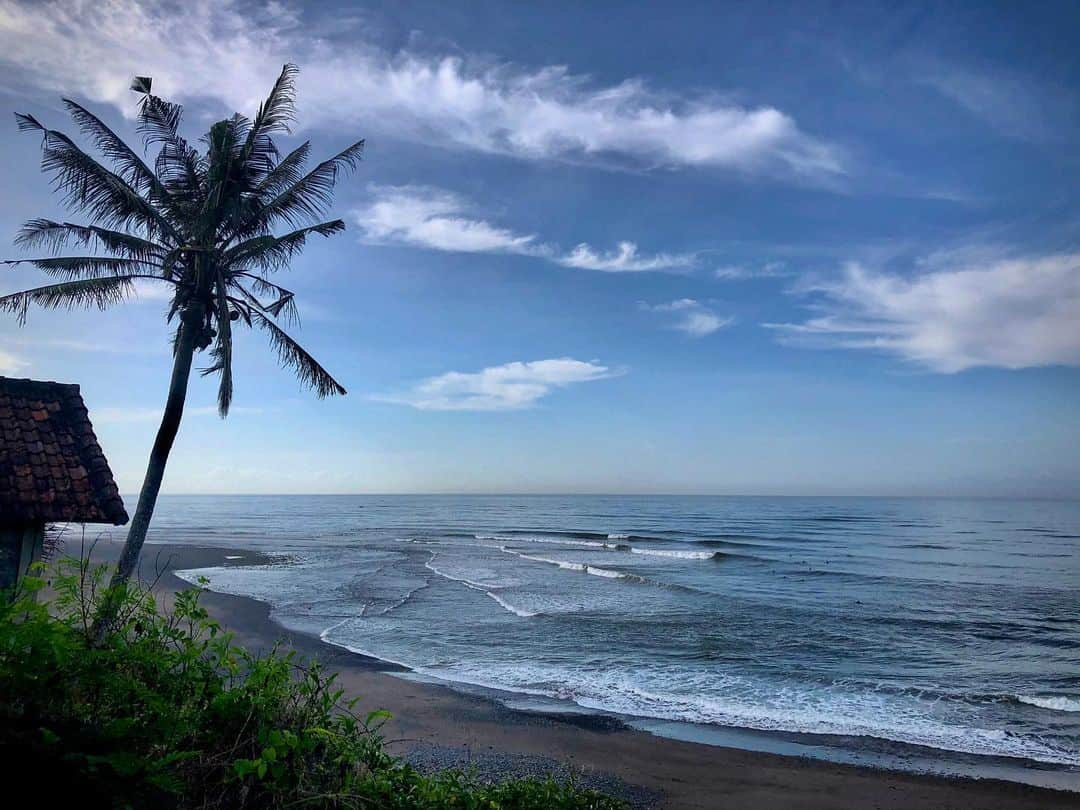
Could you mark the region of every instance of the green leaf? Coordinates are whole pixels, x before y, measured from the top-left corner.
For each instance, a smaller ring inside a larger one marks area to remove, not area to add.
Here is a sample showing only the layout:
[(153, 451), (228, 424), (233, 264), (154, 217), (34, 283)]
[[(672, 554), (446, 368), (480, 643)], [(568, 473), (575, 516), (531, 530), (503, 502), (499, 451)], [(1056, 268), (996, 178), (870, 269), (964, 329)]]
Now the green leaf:
[(368, 713), (365, 719), (365, 725), (370, 726), (377, 723), (381, 725), (390, 720), (394, 716), (389, 710), (376, 710)]

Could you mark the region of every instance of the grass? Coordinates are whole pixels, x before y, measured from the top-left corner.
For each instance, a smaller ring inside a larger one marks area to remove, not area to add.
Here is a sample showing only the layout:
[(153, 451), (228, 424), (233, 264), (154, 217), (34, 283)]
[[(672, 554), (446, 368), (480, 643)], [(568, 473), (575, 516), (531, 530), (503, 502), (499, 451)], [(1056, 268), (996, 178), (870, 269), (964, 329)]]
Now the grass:
[[(277, 649), (258, 657), (237, 646), (200, 604), (199, 588), (179, 593), (169, 611), (156, 603), (152, 590), (134, 585), (112, 594), (104, 587), (106, 567), (69, 559), (24, 578), (17, 593), (0, 596), (0, 771), (8, 791), (22, 783), (50, 802), (77, 801), (81, 807), (180, 808), (464, 808), (468, 810), (612, 810), (625, 806), (609, 796), (551, 780), (514, 779), (490, 785), (461, 770), (426, 775), (387, 753), (380, 730), (388, 718), (385, 712), (357, 713), (357, 700), (346, 700), (332, 673)], [(98, 644), (91, 643), (90, 624), (104, 598), (117, 599), (119, 619)], [(55, 594), (46, 602), (34, 597), (47, 586)]]

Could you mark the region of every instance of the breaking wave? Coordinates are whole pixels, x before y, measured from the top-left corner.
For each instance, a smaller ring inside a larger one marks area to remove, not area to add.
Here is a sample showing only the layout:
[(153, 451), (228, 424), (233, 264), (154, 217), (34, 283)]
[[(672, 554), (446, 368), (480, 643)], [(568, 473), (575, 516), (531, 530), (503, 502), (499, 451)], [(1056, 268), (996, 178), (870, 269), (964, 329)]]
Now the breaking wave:
[(482, 541), (528, 543), (536, 543), (566, 546), (575, 546), (591, 548), (619, 549), (620, 545), (591, 540), (576, 539), (557, 537), (542, 537), (526, 535), (478, 535), (473, 538)]
[(634, 547), (629, 550), (637, 554), (666, 557), (678, 559), (697, 560), (705, 560), (712, 559), (722, 556), (721, 552), (709, 551), (688, 551), (669, 549), (657, 549)]
[(1039, 696), (1017, 695), (1016, 698), (1019, 702), (1045, 709), (1064, 712), (1080, 712), (1080, 698), (1064, 696)]
[(506, 610), (520, 617), (526, 618), (541, 615), (539, 611), (529, 611), (515, 606), (504, 599), (492, 591), (486, 591), (487, 595)]

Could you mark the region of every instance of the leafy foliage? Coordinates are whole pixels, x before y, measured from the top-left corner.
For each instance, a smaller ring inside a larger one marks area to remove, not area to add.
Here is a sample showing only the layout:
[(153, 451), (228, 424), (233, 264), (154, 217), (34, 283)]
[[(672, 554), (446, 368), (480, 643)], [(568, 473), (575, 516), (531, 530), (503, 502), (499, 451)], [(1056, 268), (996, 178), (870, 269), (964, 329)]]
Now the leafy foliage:
[[(71, 559), (59, 562), (50, 583), (55, 595), (48, 605), (33, 596), (47, 584), (42, 576), (27, 576), (14, 599), (0, 598), (0, 765), (25, 780), (35, 773), (48, 781), (33, 786), (52, 800), (77, 799), (82, 807), (280, 808), (286, 807), (381, 808), (404, 810), (453, 807), (480, 810), (613, 810), (623, 805), (613, 799), (552, 781), (517, 780), (491, 786), (457, 770), (426, 776), (386, 753), (380, 733), (386, 712), (355, 715), (356, 701), (345, 701), (332, 673), (277, 650), (257, 657), (236, 645), (199, 603), (199, 589), (180, 592), (168, 612), (157, 605), (152, 591), (127, 584), (118, 595), (104, 588), (105, 567)], [(91, 623), (101, 600), (116, 599), (118, 619), (98, 643), (92, 643)]]
[[(197, 349), (210, 351), (212, 360), (205, 373), (220, 376), (218, 403), (222, 417), (227, 414), (232, 398), (232, 323), (263, 328), (282, 362), (321, 397), (346, 393), (344, 388), (275, 321), (281, 314), (295, 321), (293, 293), (267, 279), (268, 274), (285, 269), (312, 235), (328, 237), (345, 229), (342, 220), (320, 221), (329, 208), (340, 172), (356, 169), (365, 146), (362, 140), (305, 172), (310, 146), (306, 143), (282, 157), (272, 135), (288, 132), (295, 115), (296, 66), (286, 65), (253, 120), (239, 114), (214, 124), (201, 140), (202, 152), (180, 135), (184, 107), (153, 95), (151, 78), (137, 76), (131, 88), (142, 96), (137, 123), (148, 157), (147, 161), (94, 114), (69, 98), (63, 102), (82, 135), (104, 159), (104, 164), (64, 133), (50, 129), (30, 114), (16, 114), (19, 129), (42, 137), (42, 167), (67, 207), (90, 220), (84, 224), (37, 218), (25, 223), (16, 240), (24, 248), (46, 250), (52, 256), (6, 261), (8, 265), (28, 264), (63, 283), (0, 296), (0, 311), (11, 311), (24, 323), (31, 305), (47, 308), (110, 307), (136, 293), (136, 281), (169, 285), (173, 296), (168, 317), (180, 319), (179, 329), (193, 329)], [(91, 249), (92, 255), (55, 256), (68, 246)], [(290, 231), (275, 237), (273, 228), (284, 225)]]

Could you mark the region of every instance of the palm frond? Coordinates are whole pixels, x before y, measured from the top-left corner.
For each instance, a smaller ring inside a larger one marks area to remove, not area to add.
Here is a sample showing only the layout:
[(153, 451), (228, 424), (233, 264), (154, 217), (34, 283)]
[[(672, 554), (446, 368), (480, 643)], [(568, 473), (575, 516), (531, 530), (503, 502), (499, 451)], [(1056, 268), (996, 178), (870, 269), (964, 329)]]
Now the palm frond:
[(15, 244), (25, 248), (43, 247), (54, 252), (71, 243), (84, 247), (97, 247), (128, 258), (147, 260), (160, 260), (166, 252), (167, 248), (149, 240), (124, 232), (107, 229), (96, 226), (54, 221), (46, 218), (36, 218), (25, 223), (16, 235)]
[(230, 313), (226, 282), (219, 276), (215, 284), (217, 319), (217, 332), (216, 341), (211, 353), (214, 359), (214, 365), (203, 371), (203, 375), (216, 372), (220, 374), (218, 394), (218, 406), (219, 414), (222, 418), (227, 417), (233, 395), (232, 354), (232, 339)]
[(138, 260), (126, 258), (94, 256), (65, 256), (11, 260), (5, 260), (1, 263), (10, 266), (29, 264), (50, 276), (70, 280), (103, 274), (114, 277), (119, 276), (142, 275), (153, 277), (147, 271), (157, 265)]
[(346, 395), (346, 391), (311, 355), (290, 336), (269, 318), (257, 310), (252, 310), (252, 316), (255, 323), (268, 332), (270, 343), (277, 352), (281, 364), (293, 369), (302, 384), (313, 389), (318, 397), (322, 398), (333, 395)]
[(210, 131), (201, 139), (207, 146), (207, 159), (212, 182), (215, 178), (220, 179), (231, 175), (233, 166), (238, 164), (243, 145), (251, 130), (252, 122), (243, 115), (236, 113), (231, 117), (220, 121), (211, 126)]
[(272, 170), (279, 156), (276, 145), (269, 136), (274, 132), (290, 132), (290, 126), (295, 120), (295, 80), (299, 70), (294, 64), (285, 64), (268, 97), (260, 106), (239, 156), (240, 162), (248, 168), (250, 176), (263, 177)]
[(155, 160), (155, 171), (169, 194), (172, 202), (172, 208), (176, 210), (180, 219), (185, 220), (190, 212), (199, 208), (202, 202), (204, 179), (198, 151), (189, 145), (185, 139), (179, 137), (163, 144)]
[(20, 131), (39, 131), (43, 134), (42, 170), (52, 175), (54, 186), (62, 194), (65, 205), (84, 211), (92, 222), (108, 228), (120, 228), (141, 227), (150, 237), (165, 236), (176, 242), (181, 241), (173, 227), (153, 204), (142, 196), (120, 176), (104, 167), (61, 132), (48, 129), (30, 115), (16, 114)]
[(0, 297), (0, 311), (15, 312), (20, 325), (25, 324), (30, 304), (46, 309), (93, 307), (103, 310), (130, 297), (135, 291), (134, 280), (139, 277), (130, 275), (83, 279), (39, 287), (14, 293)]
[(310, 142), (306, 141), (283, 158), (282, 158), (257, 186), (255, 190), (256, 195), (261, 202), (265, 203), (272, 200), (290, 186), (299, 181), (304, 175), (304, 167), (310, 154)]
[(313, 234), (327, 237), (345, 230), (345, 223), (341, 220), (333, 220), (295, 230), (282, 236), (262, 235), (243, 241), (227, 251), (224, 259), (231, 267), (239, 269), (254, 267), (268, 271), (281, 269), (287, 266), (292, 258), (303, 249), (308, 237)]
[[(299, 313), (295, 303), (295, 293), (260, 276), (245, 272), (237, 274), (233, 277), (233, 288), (253, 307), (275, 318), (283, 317), (289, 325), (299, 325), (300, 321)], [(251, 289), (247, 289), (239, 282), (240, 278), (244, 278)], [(262, 299), (274, 298), (270, 303), (265, 303)]]
[(92, 140), (94, 144), (115, 166), (120, 177), (124, 178), (139, 192), (146, 193), (163, 204), (168, 204), (168, 195), (155, 174), (135, 152), (127, 144), (96, 116), (74, 101), (64, 98), (63, 102), (84, 134)]
[(280, 74), (265, 101), (261, 104), (254, 120), (250, 136), (253, 139), (265, 134), (276, 132), (289, 132), (291, 124), (295, 122), (295, 81), (300, 69), (294, 64), (289, 63), (284, 65)]
[(183, 116), (183, 107), (149, 94), (150, 79), (140, 84), (138, 78), (133, 87), (137, 92), (146, 92), (139, 108), (137, 131), (143, 136), (144, 149), (159, 148), (155, 161), (155, 173), (173, 199), (175, 208), (181, 209), (180, 216), (196, 207), (202, 184), (199, 153), (178, 133)]
[(295, 296), (292, 292), (287, 292), (267, 307), (266, 311), (270, 313), (274, 318), (285, 317), (287, 323), (291, 325), (299, 325), (300, 320), (298, 311), (295, 302)]
[(339, 172), (354, 170), (361, 161), (364, 144), (362, 139), (329, 159), (319, 164), (300, 179), (288, 187), (258, 210), (251, 219), (243, 223), (242, 234), (262, 233), (276, 222), (283, 221), (295, 227), (319, 218), (333, 202), (333, 191)]
[(238, 313), (248, 327), (252, 327), (252, 306), (246, 301), (234, 296), (227, 296), (227, 300), (232, 309)]
[(182, 121), (184, 109), (182, 105), (166, 101), (156, 96), (147, 93), (140, 104), (136, 130), (144, 137), (144, 147), (148, 150), (153, 146), (172, 142), (179, 138), (179, 127)]

